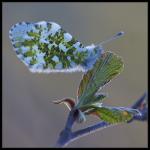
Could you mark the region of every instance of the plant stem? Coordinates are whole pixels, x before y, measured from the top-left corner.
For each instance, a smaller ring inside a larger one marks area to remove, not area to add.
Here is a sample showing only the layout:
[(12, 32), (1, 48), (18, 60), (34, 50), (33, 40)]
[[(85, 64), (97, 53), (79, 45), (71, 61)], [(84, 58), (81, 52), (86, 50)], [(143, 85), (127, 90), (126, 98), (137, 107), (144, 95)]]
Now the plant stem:
[[(60, 134), (59, 138), (57, 142), (56, 147), (63, 147), (70, 143), (71, 142), (78, 139), (82, 137), (103, 129), (106, 128), (120, 124), (122, 123), (111, 124), (103, 121), (102, 121), (90, 126), (83, 129), (82, 129), (72, 132), (72, 127), (76, 119), (77, 114), (76, 116), (75, 114), (77, 113), (76, 110), (72, 109), (69, 114), (66, 124), (65, 128), (64, 129)], [(136, 120), (141, 121), (146, 121), (148, 117), (148, 108), (147, 108), (145, 99), (147, 95), (146, 92), (142, 97), (133, 104), (131, 108), (138, 109), (140, 111), (141, 115), (136, 115), (129, 121), (126, 123), (131, 123), (131, 122)]]
[(78, 139), (79, 138), (87, 135), (95, 132), (101, 129), (103, 129), (109, 126), (113, 126), (113, 124), (111, 124), (104, 122), (100, 122), (96, 124), (95, 124), (80, 130), (76, 131), (73, 133), (72, 134), (72, 141)]
[(76, 112), (74, 109), (72, 109), (69, 114), (68, 117), (65, 127), (61, 132), (59, 136), (59, 138), (55, 146), (58, 147), (62, 147), (66, 145), (67, 145), (67, 144), (70, 140), (72, 136), (72, 130), (71, 132), (73, 124), (76, 118), (75, 116)]

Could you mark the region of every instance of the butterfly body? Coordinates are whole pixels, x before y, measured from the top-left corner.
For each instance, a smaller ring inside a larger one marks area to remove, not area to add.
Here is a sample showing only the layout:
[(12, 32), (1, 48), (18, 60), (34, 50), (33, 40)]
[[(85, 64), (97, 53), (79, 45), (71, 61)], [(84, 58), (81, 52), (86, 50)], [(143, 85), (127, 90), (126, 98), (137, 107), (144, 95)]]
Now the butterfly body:
[(87, 46), (86, 47), (78, 41), (70, 34), (62, 29), (61, 26), (53, 22), (49, 22), (41, 21), (42, 22), (34, 23), (30, 23), (24, 22), (18, 23), (11, 28), (9, 32), (9, 36), (13, 45), (15, 51), (19, 59), (28, 67), (31, 72), (40, 72), (44, 73), (57, 72), (73, 72), (80, 71), (85, 72), (90, 69), (92, 68), (96, 61), (100, 56), (103, 51), (103, 47), (93, 45)]

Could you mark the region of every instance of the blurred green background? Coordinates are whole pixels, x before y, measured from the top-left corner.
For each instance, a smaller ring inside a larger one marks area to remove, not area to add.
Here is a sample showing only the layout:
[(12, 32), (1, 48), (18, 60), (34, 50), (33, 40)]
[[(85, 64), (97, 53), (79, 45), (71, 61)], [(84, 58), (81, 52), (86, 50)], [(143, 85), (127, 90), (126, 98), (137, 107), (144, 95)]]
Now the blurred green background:
[[(105, 99), (104, 103), (109, 105), (118, 106), (129, 106), (147, 90), (147, 62), (148, 58), (147, 53), (147, 46), (148, 42), (147, 35), (147, 3), (64, 3), (66, 2), (60, 3), (18, 3), (4, 2), (3, 7), (3, 88), (3, 147), (53, 147), (59, 135), (65, 124), (68, 113), (68, 111), (64, 105), (54, 105), (51, 100), (61, 99), (65, 97), (69, 97), (76, 98), (77, 89), (83, 73), (62, 74), (34, 74), (30, 73), (25, 65), (18, 60), (9, 39), (9, 31), (10, 27), (20, 21), (36, 22), (45, 20), (46, 21), (53, 21), (61, 25), (64, 29), (70, 33), (85, 45), (88, 45), (94, 43), (98, 43), (108, 38), (117, 32), (122, 30), (125, 32), (125, 36), (104, 46), (105, 50), (110, 50), (123, 57), (125, 66), (123, 72), (102, 90), (110, 95)], [(147, 122), (132, 122), (134, 123), (120, 125), (103, 130), (82, 138), (71, 143), (68, 147), (147, 147), (148, 142), (147, 133)], [(98, 121), (98, 119), (94, 117), (88, 117), (87, 122), (80, 125), (75, 125), (73, 129), (78, 129)]]

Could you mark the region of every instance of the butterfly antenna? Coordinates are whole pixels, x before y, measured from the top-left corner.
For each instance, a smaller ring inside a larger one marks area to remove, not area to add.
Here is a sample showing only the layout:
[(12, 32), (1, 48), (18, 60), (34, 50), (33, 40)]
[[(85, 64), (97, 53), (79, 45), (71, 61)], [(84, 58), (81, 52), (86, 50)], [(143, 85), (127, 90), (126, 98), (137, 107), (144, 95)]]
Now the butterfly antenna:
[(101, 42), (102, 43), (97, 44), (99, 45), (100, 45), (100, 46), (105, 44), (118, 38), (119, 38), (125, 34), (123, 33), (125, 32), (121, 31), (119, 32), (113, 36), (106, 40)]

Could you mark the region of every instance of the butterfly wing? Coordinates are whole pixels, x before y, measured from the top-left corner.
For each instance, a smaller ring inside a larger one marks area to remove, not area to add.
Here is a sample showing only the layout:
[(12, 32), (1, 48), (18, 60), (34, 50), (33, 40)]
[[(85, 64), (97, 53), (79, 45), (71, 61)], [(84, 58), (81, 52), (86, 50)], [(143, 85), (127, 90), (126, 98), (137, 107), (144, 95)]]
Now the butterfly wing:
[[(90, 56), (97, 55), (98, 54), (92, 52), (91, 48), (87, 47), (88, 48), (85, 47), (70, 34), (61, 28), (61, 26), (56, 23), (52, 22), (48, 22), (43, 21), (36, 23), (30, 23), (24, 22), (18, 23), (11, 28), (9, 32), (9, 36), (13, 45), (13, 47), (19, 59), (28, 67), (31, 72), (43, 72), (47, 73), (52, 72), (65, 72), (80, 71), (84, 71), (89, 68), (93, 62), (92, 57)], [(89, 59), (92, 58), (91, 60)]]

